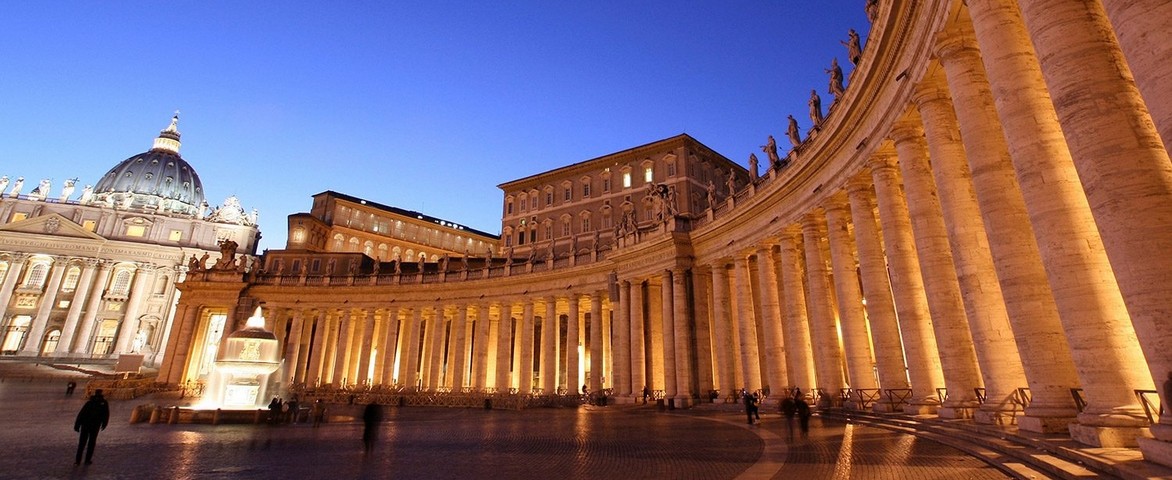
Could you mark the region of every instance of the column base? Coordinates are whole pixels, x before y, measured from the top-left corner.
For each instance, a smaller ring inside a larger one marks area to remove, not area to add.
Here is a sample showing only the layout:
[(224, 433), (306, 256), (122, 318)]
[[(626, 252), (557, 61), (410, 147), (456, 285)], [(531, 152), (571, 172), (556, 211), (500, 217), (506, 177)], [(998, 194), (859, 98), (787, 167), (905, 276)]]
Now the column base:
[(994, 425), (1011, 425), (1016, 423), (1019, 416), (1023, 412), (1014, 410), (984, 409), (982, 408), (975, 411), (972, 417), (975, 423), (979, 424)]
[(1021, 430), (1038, 433), (1044, 433), (1048, 434), (1055, 433), (1063, 433), (1067, 432), (1069, 428), (1076, 423), (1076, 418), (1063, 416), (1053, 417), (1031, 416), (1027, 414), (1017, 417), (1017, 424)]
[(937, 403), (911, 403), (903, 405), (902, 410), (903, 413), (911, 415), (929, 415), (938, 414), (938, 412), (942, 407)]
[(973, 419), (975, 408), (963, 406), (942, 406), (937, 409), (937, 414), (940, 418), (953, 419)]
[(872, 406), (871, 411), (874, 413), (893, 413), (902, 411), (899, 406), (900, 405), (890, 402), (875, 402)]
[[(1144, 427), (1117, 427), (1091, 426), (1072, 423), (1069, 427), (1069, 432), (1073, 440), (1085, 445), (1103, 448), (1134, 448), (1139, 446), (1138, 438), (1152, 438), (1151, 429)], [(1172, 444), (1169, 444), (1169, 452), (1172, 453)]]
[(1164, 441), (1152, 438), (1138, 437), (1137, 439), (1139, 447), (1145, 460), (1168, 467), (1172, 467), (1172, 442)]
[(694, 407), (696, 404), (695, 399), (689, 396), (678, 396), (673, 398), (674, 402), (675, 408), (685, 409)]

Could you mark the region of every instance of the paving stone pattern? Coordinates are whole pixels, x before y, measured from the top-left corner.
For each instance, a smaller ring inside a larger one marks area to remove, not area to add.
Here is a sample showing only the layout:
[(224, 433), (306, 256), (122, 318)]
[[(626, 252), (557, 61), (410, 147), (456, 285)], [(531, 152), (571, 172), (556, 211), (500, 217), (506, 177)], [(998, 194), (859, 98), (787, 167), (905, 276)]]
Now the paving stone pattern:
[(99, 437), (93, 466), (72, 465), (77, 436), (70, 427), (85, 395), (64, 396), (64, 382), (0, 381), (0, 478), (27, 479), (52, 478), (133, 479), (177, 478), (226, 479), (273, 478), (505, 478), (722, 479), (745, 478), (886, 478), (919, 479), (944, 478), (999, 479), (1007, 477), (999, 471), (950, 447), (887, 430), (814, 421), (810, 439), (795, 441), (786, 448), (781, 419), (768, 414), (762, 426), (744, 426), (742, 413), (702, 409), (662, 413), (651, 407), (583, 407), (579, 409), (533, 409), (522, 412), (495, 410), (427, 408), (388, 408), (375, 452), (363, 454), (360, 423), (331, 423), (315, 429), (308, 425), (129, 425), (130, 410), (141, 401), (111, 401), (111, 425)]

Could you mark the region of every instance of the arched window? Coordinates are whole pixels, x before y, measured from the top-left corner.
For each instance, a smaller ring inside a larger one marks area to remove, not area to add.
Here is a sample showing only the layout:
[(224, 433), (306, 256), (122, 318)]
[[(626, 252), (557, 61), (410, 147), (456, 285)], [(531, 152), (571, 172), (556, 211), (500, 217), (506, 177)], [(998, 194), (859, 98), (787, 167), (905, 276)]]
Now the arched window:
[(62, 291), (69, 292), (75, 290), (78, 284), (81, 270), (77, 265), (71, 267), (67, 270), (66, 275), (61, 287)]
[(133, 272), (123, 268), (115, 273), (110, 288), (110, 294), (115, 295), (127, 295), (129, 292), (130, 285)]
[(581, 229), (580, 232), (588, 232), (592, 230), (591, 220), (591, 216), (590, 212), (586, 211), (581, 213), (580, 216)]
[(385, 260), (389, 259), (388, 254), (388, 246), (384, 243), (380, 243), (377, 248), (378, 254), (378, 258), (381, 260)]
[(415, 261), (414, 254), (415, 256), (413, 249), (408, 249), (405, 256), (404, 261), (411, 262)]
[(348, 244), (348, 251), (356, 252), (360, 251), (359, 244), (359, 240), (355, 237), (350, 237)]
[(363, 246), (363, 253), (369, 256), (374, 256), (373, 251), (374, 253), (374, 245), (372, 241), (366, 241)]
[(340, 233), (334, 235), (333, 240), (333, 250), (337, 251), (341, 251), (344, 247), (345, 237)]
[(46, 263), (35, 263), (30, 267), (24, 283), (24, 288), (39, 288), (43, 286), (49, 270), (49, 265)]
[(402, 256), (401, 258), (402, 252), (401, 247), (397, 246), (395, 246), (391, 251), (391, 258), (394, 259), (402, 260)]
[(527, 195), (523, 193), (523, 194), (519, 195), (518, 199), (521, 213), (527, 210), (528, 203), (527, 199)]
[(572, 234), (572, 229), (571, 220), (568, 215), (563, 217), (562, 222), (562, 231), (561, 236), (568, 236)]

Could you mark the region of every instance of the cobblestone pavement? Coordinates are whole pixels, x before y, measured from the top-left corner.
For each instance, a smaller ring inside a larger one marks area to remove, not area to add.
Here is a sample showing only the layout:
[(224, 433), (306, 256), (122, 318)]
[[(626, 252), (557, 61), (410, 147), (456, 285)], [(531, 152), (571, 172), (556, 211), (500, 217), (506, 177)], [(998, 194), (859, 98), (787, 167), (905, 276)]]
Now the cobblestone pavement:
[(958, 451), (933, 442), (880, 429), (813, 421), (810, 437), (787, 444), (782, 421), (773, 413), (760, 426), (745, 426), (742, 413), (702, 409), (664, 413), (645, 407), (584, 407), (580, 409), (533, 409), (522, 412), (494, 410), (427, 408), (388, 408), (378, 445), (372, 454), (363, 454), (360, 423), (331, 423), (315, 429), (307, 425), (170, 425), (128, 424), (130, 410), (141, 401), (111, 401), (111, 426), (100, 435), (93, 465), (77, 467), (72, 462), (77, 437), (70, 427), (84, 399), (82, 394), (64, 397), (64, 381), (42, 382), (0, 381), (0, 478), (34, 479), (39, 478), (143, 479), (166, 478), (556, 478), (677, 479), (819, 478), (988, 479), (1008, 478), (1001, 472)]

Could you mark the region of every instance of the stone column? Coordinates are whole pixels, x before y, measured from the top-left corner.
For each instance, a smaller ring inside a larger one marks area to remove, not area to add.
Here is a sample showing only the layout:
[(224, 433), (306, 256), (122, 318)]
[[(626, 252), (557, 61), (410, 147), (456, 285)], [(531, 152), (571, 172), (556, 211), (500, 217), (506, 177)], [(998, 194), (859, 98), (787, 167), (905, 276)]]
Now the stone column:
[(355, 318), (356, 328), (356, 334), (361, 335), (359, 347), (356, 353), (358, 356), (357, 369), (353, 375), (353, 383), (357, 385), (364, 385), (370, 383), (370, 377), (372, 376), (371, 361), (372, 350), (374, 346), (374, 320), (370, 314), (365, 310), (359, 310)]
[(336, 347), (333, 368), (332, 383), (336, 386), (342, 386), (353, 383), (353, 372), (349, 368), (349, 360), (352, 354), (352, 348), (355, 325), (352, 309), (344, 309), (338, 319), (337, 340), (333, 343)]
[(303, 310), (297, 309), (292, 312), (292, 317), (289, 334), (284, 345), (284, 361), (287, 379), (290, 385), (297, 383), (302, 364), (300, 348), (301, 344), (303, 320)]
[(326, 341), (330, 334), (330, 317), (327, 311), (319, 311), (315, 316), (315, 322), (316, 326), (313, 333), (313, 341), (312, 354), (308, 368), (307, 377), (304, 381), (309, 385), (319, 385), (324, 383), (328, 383), (327, 375), (323, 372), (323, 367), (326, 362), (325, 351), (327, 347)]
[(717, 388), (713, 378), (714, 367), (712, 345), (712, 327), (710, 303), (710, 286), (712, 281), (709, 269), (702, 266), (698, 267), (694, 266), (692, 270), (692, 293), (695, 323), (695, 362), (697, 370), (696, 377), (698, 384), (694, 389), (699, 395), (701, 403), (707, 401), (709, 392)]
[[(1020, 2), (1025, 23), (1039, 57), (1045, 82), (1054, 98), (1054, 106), (1110, 262), (1155, 384), (1163, 383), (1172, 370), (1172, 333), (1166, 327), (1167, 313), (1172, 307), (1164, 279), (1172, 261), (1152, 252), (1162, 251), (1172, 233), (1172, 168), (1168, 154), (1171, 101), (1158, 85), (1165, 84), (1170, 67), (1162, 59), (1151, 65), (1142, 64), (1138, 49), (1154, 52), (1168, 50), (1167, 28), (1157, 28), (1144, 34), (1153, 36), (1137, 42), (1138, 29), (1149, 21), (1167, 25), (1167, 18), (1158, 15), (1170, 7), (1147, 2), (1128, 4), (1116, 0), (1103, 2), (1112, 13), (1112, 20), (1147, 18), (1111, 33), (1100, 3), (1063, 5), (1052, 2), (1031, 0)], [(1123, 59), (1113, 33), (1123, 41), (1142, 88), (1157, 123), (1155, 127)], [(1172, 466), (1172, 447), (1143, 441), (1144, 455)], [(1172, 420), (1166, 413), (1152, 431), (1160, 441), (1172, 442)], [(1085, 431), (1078, 441), (1095, 444), (1095, 439)], [(1054, 9), (1051, 17), (1042, 16), (1042, 9)], [(1106, 438), (1097, 439), (1105, 445), (1113, 443)], [(1172, 404), (1172, 399), (1164, 397), (1164, 405)], [(1162, 142), (1156, 126), (1164, 133)]]
[(616, 394), (623, 397), (630, 397), (636, 387), (641, 389), (641, 385), (631, 385), (631, 347), (632, 343), (630, 335), (631, 330), (631, 285), (629, 281), (624, 280), (619, 283), (619, 307), (616, 313), (617, 323), (614, 329), (616, 337), (615, 346), (614, 371)]
[[(902, 181), (893, 147), (888, 142), (875, 152), (868, 163), (875, 192), (887, 262), (887, 272), (897, 315), (899, 328), (903, 335), (903, 344), (913, 396), (904, 408), (905, 413), (915, 414), (934, 413), (939, 402), (936, 389), (945, 386), (937, 340), (932, 328), (932, 320), (927, 300)], [(955, 296), (957, 314), (962, 315), (959, 296)], [(951, 283), (955, 292), (956, 286), (954, 279)], [(869, 299), (868, 310), (872, 307)]]
[(183, 382), (183, 376), (191, 350), (191, 342), (194, 337), (200, 309), (197, 305), (181, 304), (180, 310), (176, 316), (179, 325), (173, 328), (173, 333), (168, 340), (168, 346), (157, 378), (161, 381), (174, 385)]
[(777, 260), (780, 282), (784, 289), (785, 308), (783, 317), (784, 338), (786, 353), (787, 370), (790, 385), (808, 391), (815, 385), (814, 361), (812, 355), (805, 289), (806, 282), (801, 254), (801, 233), (799, 228), (787, 227), (780, 232)]
[(789, 385), (785, 356), (785, 347), (781, 324), (778, 318), (780, 314), (779, 308), (780, 302), (777, 275), (771, 245), (759, 245), (755, 253), (757, 258), (758, 291), (756, 292), (760, 309), (759, 319), (763, 336), (762, 342), (766, 359), (764, 384), (770, 387), (771, 392), (779, 392), (782, 387)]
[(896, 123), (892, 133), (899, 159), (900, 172), (903, 176), (907, 207), (915, 242), (923, 288), (931, 317), (940, 359), (947, 395), (941, 400), (940, 416), (946, 418), (967, 418), (978, 405), (974, 389), (982, 385), (981, 375), (960, 289), (942, 209), (934, 181), (921, 119), (917, 110), (911, 109), (903, 119)]
[(863, 300), (854, 249), (854, 242), (850, 232), (850, 220), (851, 214), (845, 194), (838, 192), (829, 199), (825, 207), (828, 224), (828, 238), (835, 291), (838, 306), (839, 322), (848, 373), (849, 386), (853, 389), (874, 389), (879, 387), (874, 371), (875, 362), (867, 330), (867, 321), (863, 309)]
[(689, 326), (693, 323), (689, 317), (687, 283), (687, 272), (684, 268), (676, 267), (671, 271), (672, 285), (673, 324), (672, 338), (674, 342), (674, 353), (675, 363), (674, 367), (677, 405), (684, 406), (691, 404), (693, 389), (692, 383), (691, 354), (691, 348), (693, 337)]
[(602, 296), (598, 291), (591, 293), (590, 298), (591, 303), (590, 312), (591, 317), (590, 334), (590, 353), (591, 357), (590, 362), (591, 372), (589, 382), (590, 391), (599, 391), (602, 387), (603, 365), (602, 342), (603, 329), (602, 306)]
[[(1136, 446), (1130, 437), (1138, 434), (1137, 428), (1147, 423), (1141, 407), (1131, 390), (1151, 388), (1151, 375), (1133, 367), (1145, 363), (1137, 340), (1067, 146), (1026, 30), (1015, 5), (994, 5), (982, 0), (970, 8), (975, 20), (982, 19), (974, 34), (988, 52), (982, 56), (1022, 192), (1061, 319), (1061, 326), (1070, 345), (1079, 382), (1089, 403), (1078, 417), (1079, 425), (1071, 430), (1078, 441), (1098, 446)], [(1084, 28), (1109, 27), (1101, 9), (1093, 8), (1067, 18), (1075, 23), (1093, 17), (1100, 21), (1084, 24)], [(973, 32), (961, 30), (950, 43), (963, 45)], [(1110, 61), (1099, 64), (1104, 68), (1124, 64), (1117, 49)], [(1105, 48), (1114, 47), (1114, 37), (1108, 32), (1098, 40)], [(1060, 5), (1051, 5), (1056, 11), (1074, 13)], [(1068, 34), (1087, 34), (1077, 27)]]
[(410, 316), (406, 319), (403, 326), (408, 330), (402, 335), (406, 343), (402, 347), (402, 351), (406, 356), (406, 361), (399, 361), (405, 370), (400, 373), (401, 384), (409, 390), (419, 389), (420, 353), (420, 332), (422, 317), (422, 306), (412, 306)]
[(399, 377), (400, 373), (396, 368), (396, 363), (401, 363), (399, 350), (400, 338), (400, 330), (399, 307), (388, 307), (385, 312), (384, 326), (382, 331), (383, 339), (381, 343), (382, 347), (383, 367), (382, 385), (391, 385), (398, 384), (397, 380)]
[(7, 309), (9, 305), (17, 280), (23, 275), (23, 267), (27, 264), (28, 254), (17, 253), (12, 255), (12, 259), (9, 263), (9, 267), (6, 272), (2, 286), (0, 286), (0, 308)]
[(839, 335), (835, 320), (832, 293), (830, 285), (830, 270), (824, 258), (822, 243), (826, 237), (827, 229), (824, 210), (816, 209), (802, 217), (802, 229), (806, 268), (808, 296), (808, 310), (813, 357), (815, 362), (816, 381), (815, 385), (825, 395), (818, 400), (819, 407), (829, 407), (844, 386), (843, 370), (843, 353), (839, 346)]
[(650, 385), (650, 380), (647, 376), (646, 351), (645, 349), (646, 341), (644, 325), (645, 319), (644, 289), (642, 280), (634, 280), (631, 285), (631, 334), (631, 384), (633, 388), (641, 390), (643, 386)]
[(431, 319), (427, 321), (425, 333), (425, 349), (424, 358), (426, 362), (422, 370), (423, 378), (429, 391), (437, 391), (442, 384), (445, 376), (445, 365), (444, 349), (447, 326), (446, 313), (443, 305), (438, 305), (433, 308)]
[(453, 392), (462, 392), (465, 386), (468, 367), (469, 352), (468, 341), (468, 306), (463, 304), (456, 304), (455, 316), (452, 323), (453, 339), (450, 350), (454, 352), (451, 363), (452, 375), (451, 387)]
[(674, 287), (672, 277), (672, 272), (668, 270), (661, 273), (661, 302), (662, 314), (664, 386), (665, 398), (674, 399), (679, 395), (677, 373), (675, 345), (676, 330), (674, 318), (675, 310), (673, 301), (674, 297)]
[(136, 334), (140, 325), (139, 314), (151, 293), (151, 286), (154, 282), (155, 273), (152, 265), (139, 265), (134, 274), (131, 291), (127, 300), (125, 313), (118, 333), (116, 353), (129, 353), (132, 340)]
[[(41, 356), (41, 344), (48, 320), (49, 315), (56, 302), (56, 298), (62, 278), (68, 263), (66, 259), (55, 257), (48, 282), (41, 296), (40, 302), (24, 345), (20, 354), (30, 356)], [(120, 331), (119, 340), (119, 347), (123, 346), (125, 336)], [(119, 348), (116, 352), (123, 353), (125, 349)], [(124, 321), (124, 328), (127, 323), (128, 319)], [(136, 280), (135, 287), (139, 286)]]
[(490, 343), (489, 344), (491, 322), (489, 316), (489, 304), (481, 304), (476, 307), (475, 328), (476, 334), (473, 349), (474, 354), (472, 388), (476, 391), (481, 392), (485, 391), (487, 383)]
[(664, 333), (662, 327), (663, 304), (662, 299), (662, 284), (659, 278), (654, 276), (647, 279), (645, 296), (646, 320), (644, 327), (646, 334), (645, 351), (645, 359), (647, 367), (647, 381), (651, 386), (652, 390), (664, 390), (663, 369), (663, 343)]
[(566, 390), (570, 393), (577, 392), (583, 380), (580, 375), (581, 354), (579, 349), (582, 345), (579, 327), (580, 322), (579, 297), (571, 293), (567, 299), (566, 356)]
[[(1023, 166), (1041, 171), (1023, 172), (1027, 188), (1042, 190), (1030, 194), (1039, 203), (1031, 219), (1021, 185), (1016, 181), (1005, 135), (1021, 136), (1001, 128), (984, 68), (970, 32), (956, 28), (941, 34), (936, 47), (948, 80), (979, 206), (989, 231), (988, 240), (1010, 321), (1033, 400), (1018, 425), (1025, 430), (1039, 432), (1065, 432), (1077, 413), (1069, 390), (1079, 384), (1069, 346), (1063, 333), (1057, 305), (1047, 279), (1037, 238), (1068, 245), (1084, 240), (1049, 238), (1049, 232), (1035, 232), (1039, 229), (1052, 228), (1061, 230), (1063, 235), (1071, 234), (1074, 224), (1063, 217), (1072, 213), (1069, 206), (1056, 203), (1072, 200), (1068, 192), (1064, 198), (1041, 198), (1037, 195), (1052, 197), (1070, 189), (1056, 185), (1072, 178), (1042, 164), (1050, 162), (1040, 156), (1061, 151), (1061, 140), (1048, 142), (1044, 118), (1032, 118), (1019, 128), (1031, 128), (1039, 135), (1024, 141), (1035, 142), (1042, 148), (1027, 148), (1036, 158), (1020, 159)], [(1028, 179), (1030, 175), (1045, 175), (1049, 178)], [(1000, 25), (997, 29), (1012, 30), (1010, 25)], [(1038, 223), (1036, 230), (1030, 220)]]
[[(1114, 27), (1113, 34), (1126, 57), (1128, 66), (1166, 148), (1172, 148), (1172, 98), (1167, 93), (1167, 86), (1172, 76), (1172, 67), (1166, 60), (1172, 57), (1172, 31), (1167, 20), (1172, 17), (1172, 3), (1129, 0), (1101, 0), (1101, 4)], [(1052, 8), (1053, 4), (1046, 2), (1023, 2), (1022, 7), (1026, 12), (1026, 21), (1032, 32), (1038, 32), (1033, 43), (1039, 52), (1048, 55), (1043, 67), (1048, 78), (1058, 75), (1050, 70), (1051, 66), (1068, 68), (1073, 65), (1064, 62), (1066, 58), (1052, 53), (1068, 53), (1075, 44), (1098, 44), (1095, 52), (1097, 64), (1105, 57), (1115, 56), (1114, 47), (1107, 44), (1108, 29), (1101, 25), (1100, 8), (1096, 3), (1084, 6), (1063, 5), (1062, 14), (1046, 19), (1035, 14), (1040, 8)], [(1064, 37), (1071, 29), (1082, 28), (1083, 23), (1068, 21), (1070, 15), (1083, 8), (1091, 9), (1090, 14), (1080, 20), (1095, 24), (1098, 32), (1078, 31), (1074, 37)], [(1121, 96), (1130, 96), (1129, 88), (1111, 92)], [(1096, 80), (1101, 79), (1108, 71), (1095, 71)], [(1115, 80), (1124, 78), (1121, 72), (1112, 71)], [(1117, 62), (1110, 66), (1121, 70), (1122, 62)], [(1052, 35), (1041, 35), (1049, 30), (1054, 30)], [(1134, 112), (1109, 112), (1115, 114), (1129, 114)], [(1057, 86), (1051, 85), (1052, 90), (1058, 91)]]
[[(112, 270), (110, 262), (100, 262), (99, 269), (89, 297), (85, 302), (85, 311), (78, 329), (79, 337), (73, 348), (73, 353), (88, 353), (90, 349), (90, 343), (95, 329), (94, 323), (101, 306), (102, 298)], [(1, 306), (7, 303), (0, 303)]]
[(558, 382), (558, 341), (560, 331), (558, 317), (556, 311), (556, 298), (551, 296), (545, 298), (545, 309), (542, 317), (541, 328), (541, 346), (540, 377), (544, 395), (550, 395), (556, 393)]
[(885, 389), (902, 389), (909, 388), (907, 366), (904, 359), (905, 345), (902, 341), (888, 274), (889, 269), (874, 215), (872, 183), (870, 172), (865, 170), (862, 175), (848, 182), (847, 189), (854, 235), (867, 322), (870, 327), (879, 382), (879, 386)]
[(520, 351), (521, 351), (519, 368), (517, 368), (518, 376), (519, 392), (523, 394), (531, 394), (533, 389), (534, 341), (534, 307), (532, 299), (527, 299), (523, 302), (522, 311), (522, 319), (521, 342)]
[(715, 361), (716, 384), (721, 397), (727, 397), (738, 388), (735, 373), (733, 340), (730, 335), (734, 327), (730, 315), (729, 280), (726, 260), (717, 260), (712, 267), (713, 323), (713, 338), (715, 354)]
[(965, 148), (960, 141), (959, 129), (949, 94), (939, 78), (928, 78), (917, 92), (915, 99), (922, 116), (938, 193), (952, 249), (954, 264), (963, 299), (988, 401), (981, 406), (975, 417), (979, 423), (997, 423), (996, 412), (1012, 410), (1006, 402), (1018, 387), (1026, 385), (1026, 379), (1010, 325), (1005, 303), (987, 243), (985, 223), (978, 206), (965, 156)]
[(66, 354), (71, 351), (71, 345), (77, 329), (77, 325), (92, 285), (95, 272), (100, 261), (96, 259), (86, 259), (85, 264), (74, 292), (57, 347), (54, 353), (58, 355)]
[(497, 392), (508, 393), (512, 387), (511, 380), (512, 347), (513, 343), (512, 330), (512, 309), (510, 304), (506, 302), (501, 305), (498, 323), (497, 345), (496, 346), (495, 381), (494, 385)]
[(739, 252), (734, 258), (734, 288), (736, 292), (737, 312), (737, 322), (742, 370), (744, 375), (744, 388), (751, 393), (762, 388), (761, 369), (760, 367), (756, 324), (751, 297), (751, 290), (749, 276), (749, 267), (746, 255)]

